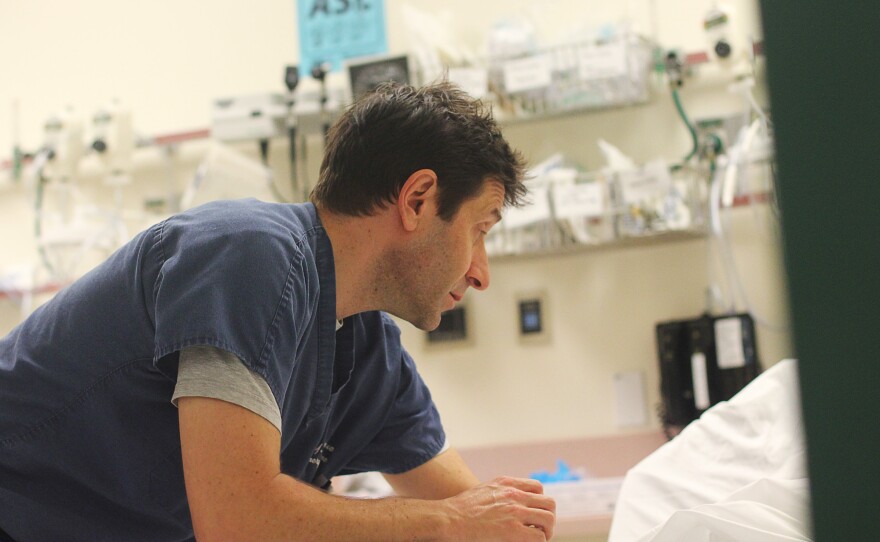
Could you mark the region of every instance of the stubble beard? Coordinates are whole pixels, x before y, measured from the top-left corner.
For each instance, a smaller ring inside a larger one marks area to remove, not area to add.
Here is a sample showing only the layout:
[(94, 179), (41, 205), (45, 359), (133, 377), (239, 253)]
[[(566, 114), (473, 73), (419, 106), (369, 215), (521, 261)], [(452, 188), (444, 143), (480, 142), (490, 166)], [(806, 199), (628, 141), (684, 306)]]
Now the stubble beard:
[(394, 249), (389, 251), (383, 261), (379, 275), (382, 289), (386, 295), (388, 312), (405, 320), (424, 332), (436, 329), (440, 322), (439, 299), (432, 298), (433, 284), (426, 284), (426, 277), (430, 277), (432, 270), (425, 267), (426, 262), (433, 262), (432, 253), (441, 250), (439, 246), (424, 243), (409, 249)]

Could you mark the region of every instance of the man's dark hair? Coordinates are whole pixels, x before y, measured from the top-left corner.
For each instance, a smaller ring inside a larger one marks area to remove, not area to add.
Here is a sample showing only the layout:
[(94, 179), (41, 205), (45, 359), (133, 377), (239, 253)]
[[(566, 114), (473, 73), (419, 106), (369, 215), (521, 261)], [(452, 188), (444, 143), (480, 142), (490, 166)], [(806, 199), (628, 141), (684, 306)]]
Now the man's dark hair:
[(439, 217), (451, 221), (463, 202), (479, 195), (489, 177), (498, 181), (504, 186), (506, 205), (520, 205), (526, 192), (523, 180), (525, 163), (520, 153), (512, 149), (502, 135), (488, 108), (451, 83), (445, 81), (419, 88), (395, 83), (386, 83), (362, 97), (346, 110), (330, 130), (318, 182), (311, 193), (311, 202), (330, 211), (352, 216), (365, 216), (396, 200), (402, 186), (411, 174), (421, 169), (431, 169), (438, 175)]

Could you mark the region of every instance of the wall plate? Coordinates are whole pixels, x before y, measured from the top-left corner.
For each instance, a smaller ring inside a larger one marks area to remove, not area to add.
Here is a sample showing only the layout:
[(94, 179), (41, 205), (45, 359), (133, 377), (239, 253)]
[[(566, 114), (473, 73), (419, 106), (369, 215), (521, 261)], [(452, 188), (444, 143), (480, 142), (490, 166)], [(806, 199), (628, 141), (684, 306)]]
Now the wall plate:
[(521, 343), (528, 344), (549, 342), (550, 336), (550, 322), (546, 291), (525, 292), (517, 294), (515, 303), (516, 329)]

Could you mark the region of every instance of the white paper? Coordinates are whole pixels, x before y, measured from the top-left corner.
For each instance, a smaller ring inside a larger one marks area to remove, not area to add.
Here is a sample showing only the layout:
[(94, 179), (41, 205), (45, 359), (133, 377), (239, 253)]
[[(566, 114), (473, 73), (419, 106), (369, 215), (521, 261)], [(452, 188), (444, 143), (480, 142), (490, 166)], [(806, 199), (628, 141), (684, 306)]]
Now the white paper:
[(746, 361), (743, 349), (742, 329), (741, 320), (736, 317), (722, 319), (716, 320), (715, 326), (716, 351), (718, 367), (724, 369), (743, 367)]
[(618, 427), (627, 427), (642, 426), (647, 424), (644, 375), (641, 371), (633, 371), (629, 372), (619, 373), (614, 374), (614, 387), (616, 403), (616, 421)]
[(513, 93), (550, 86), (551, 80), (551, 72), (552, 66), (550, 60), (544, 55), (537, 55), (526, 58), (510, 61), (504, 64), (504, 83), (506, 92)]

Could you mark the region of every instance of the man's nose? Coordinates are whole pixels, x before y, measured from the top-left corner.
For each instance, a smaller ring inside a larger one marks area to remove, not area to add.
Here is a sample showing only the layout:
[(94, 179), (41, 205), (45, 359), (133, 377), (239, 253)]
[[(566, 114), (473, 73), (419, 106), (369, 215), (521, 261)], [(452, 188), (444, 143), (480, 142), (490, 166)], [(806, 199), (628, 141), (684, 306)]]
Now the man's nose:
[(484, 244), (481, 242), (475, 250), (472, 259), (471, 265), (467, 272), (466, 277), (469, 286), (477, 290), (485, 290), (489, 285), (490, 278), (489, 263)]

